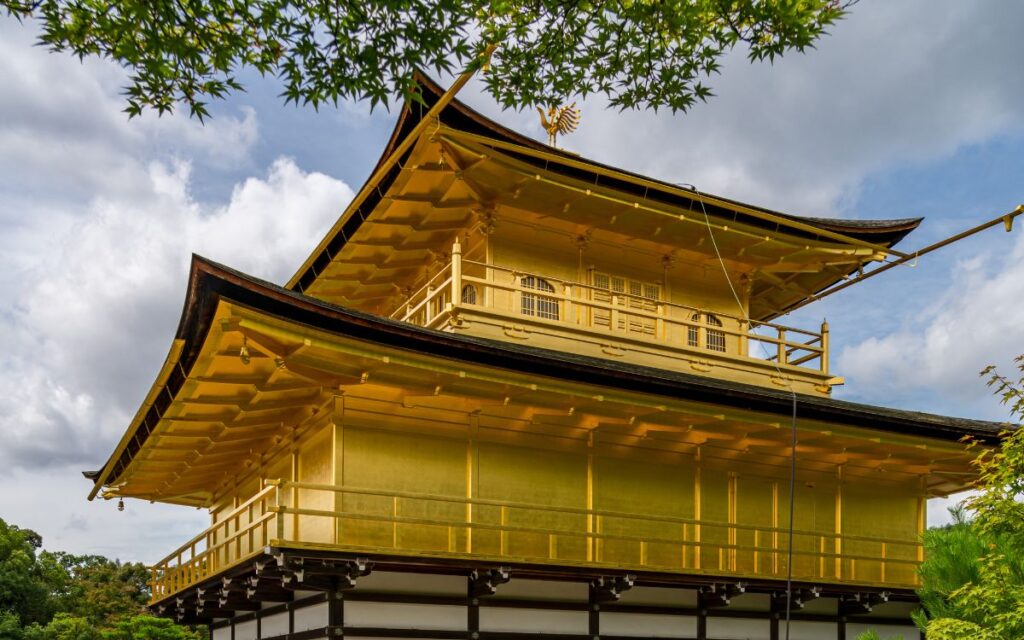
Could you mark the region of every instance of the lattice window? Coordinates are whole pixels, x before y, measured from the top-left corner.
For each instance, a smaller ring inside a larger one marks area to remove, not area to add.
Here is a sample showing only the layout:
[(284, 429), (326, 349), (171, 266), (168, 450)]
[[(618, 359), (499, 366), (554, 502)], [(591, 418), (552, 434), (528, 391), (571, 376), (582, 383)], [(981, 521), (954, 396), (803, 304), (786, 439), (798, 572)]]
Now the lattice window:
[(705, 343), (704, 347), (709, 350), (721, 352), (726, 352), (726, 343), (724, 331), (711, 327), (723, 327), (721, 320), (712, 314), (703, 314), (703, 323), (701, 313), (694, 313), (690, 319), (695, 324), (687, 328), (687, 346), (696, 347), (700, 346), (699, 336), (701, 329), (701, 324), (705, 324)]
[(723, 327), (721, 320), (711, 314), (706, 314), (706, 323), (709, 328), (706, 329), (706, 345), (707, 349), (720, 352), (726, 352), (726, 347), (725, 334), (722, 330), (711, 329), (710, 327)]
[(477, 294), (476, 287), (471, 284), (467, 284), (462, 287), (461, 294), (461, 302), (465, 304), (477, 304)]
[[(629, 312), (630, 309), (642, 311), (646, 314), (657, 314), (660, 295), (660, 285), (629, 279), (598, 272), (591, 272), (592, 297), (594, 301), (622, 308), (617, 314), (616, 329), (651, 336), (655, 335), (656, 323), (654, 318)], [(612, 329), (612, 310), (607, 308), (594, 308), (592, 314), (592, 325)]]
[[(521, 313), (546, 319), (559, 320), (559, 301), (552, 297), (523, 291), (521, 295)], [(533, 276), (524, 276), (520, 281), (522, 288), (548, 293), (554, 293), (555, 289), (550, 283), (543, 279)]]

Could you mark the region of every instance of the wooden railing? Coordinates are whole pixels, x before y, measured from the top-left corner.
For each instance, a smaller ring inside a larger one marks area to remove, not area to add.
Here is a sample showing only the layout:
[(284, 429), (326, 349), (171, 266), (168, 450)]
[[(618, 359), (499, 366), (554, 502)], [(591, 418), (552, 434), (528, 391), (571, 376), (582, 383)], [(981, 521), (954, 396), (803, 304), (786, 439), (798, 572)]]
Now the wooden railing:
[[(265, 547), (325, 548), (383, 554), (444, 556), (531, 563), (609, 566), (625, 569), (779, 578), (787, 576), (789, 532), (787, 528), (600, 509), (591, 509), (276, 480), (269, 480), (262, 491), (153, 567), (153, 602), (159, 601), (262, 552)], [(815, 530), (793, 529), (793, 578), (798, 580), (914, 587), (923, 552), (920, 543), (913, 540), (851, 535)]]
[(262, 490), (219, 519), (217, 523), (187, 542), (157, 563), (151, 569), (151, 601), (155, 602), (199, 582), (262, 552), (278, 532), (273, 528), (278, 522), (277, 507), (279, 500), (278, 481), (268, 480)]
[[(423, 326), (440, 327), (452, 312), (464, 308), (496, 311), (531, 322), (550, 322), (556, 325), (634, 341), (646, 342), (714, 357), (718, 354), (771, 363), (785, 368), (793, 367), (829, 375), (829, 328), (824, 322), (818, 332), (773, 323), (750, 321), (736, 315), (598, 287), (588, 284), (462, 258), (459, 244), (454, 244), (450, 261), (419, 289), (408, 294), (406, 301), (393, 312), (390, 317)], [(523, 295), (550, 302), (558, 319), (523, 315)], [(522, 285), (529, 276), (552, 285), (553, 291), (542, 291)], [(467, 270), (485, 275), (468, 275)], [(467, 296), (467, 287), (471, 288), (472, 296)]]

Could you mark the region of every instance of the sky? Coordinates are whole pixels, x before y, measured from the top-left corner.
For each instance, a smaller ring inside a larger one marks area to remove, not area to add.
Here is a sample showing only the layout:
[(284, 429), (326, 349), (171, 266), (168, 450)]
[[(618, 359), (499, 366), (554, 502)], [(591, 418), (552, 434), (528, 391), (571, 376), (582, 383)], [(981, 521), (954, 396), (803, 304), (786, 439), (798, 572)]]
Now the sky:
[[(396, 113), (354, 102), (317, 111), (283, 105), (276, 81), (246, 75), (247, 91), (216, 105), (205, 126), (182, 115), (128, 119), (122, 111), (126, 72), (106, 61), (78, 60), (34, 46), (35, 26), (0, 17), (0, 390), (0, 518), (40, 532), (47, 548), (154, 562), (208, 525), (205, 511), (130, 501), (121, 513), (113, 502), (86, 501), (89, 484), (79, 472), (102, 466), (139, 405), (166, 356), (181, 309), (192, 252), (281, 284), (296, 270), (368, 176), (394, 125)], [(901, 248), (918, 248), (1024, 204), (1024, 77), (1019, 68), (1018, 26), (1024, 22), (1024, 3), (948, 0), (861, 2), (813, 51), (751, 65), (740, 52), (729, 56), (712, 84), (716, 97), (684, 114), (609, 111), (599, 99), (582, 100), (583, 124), (559, 144), (595, 160), (732, 198), (800, 215), (859, 218), (927, 217)], [(848, 380), (835, 397), (879, 405), (999, 421), (1009, 418), (977, 374), (990, 362), (1009, 372), (1013, 356), (1024, 351), (1024, 228), (1007, 235), (996, 228), (808, 307), (783, 322), (814, 327), (825, 317), (831, 324), (833, 370)], [(535, 112), (502, 112), (475, 82), (459, 98), (514, 130), (545, 140)], [(928, 521), (943, 522), (946, 505), (933, 500)]]

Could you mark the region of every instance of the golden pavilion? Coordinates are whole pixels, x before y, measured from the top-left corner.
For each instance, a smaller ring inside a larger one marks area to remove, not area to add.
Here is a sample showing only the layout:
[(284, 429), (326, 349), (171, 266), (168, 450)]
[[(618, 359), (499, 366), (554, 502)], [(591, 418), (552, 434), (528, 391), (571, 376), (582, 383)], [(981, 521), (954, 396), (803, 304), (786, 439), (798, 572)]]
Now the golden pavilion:
[(676, 186), (581, 158), (508, 130), (458, 102), (424, 77), (422, 103), (407, 103), (373, 176), (284, 288), (195, 256), (180, 323), (163, 367), (123, 437), (93, 480), (91, 497), (156, 501), (209, 510), (210, 526), (153, 566), (151, 609), (183, 623), (209, 623), (215, 640), (335, 638), (466, 638), (470, 640), (585, 640), (641, 638), (777, 639), (788, 623), (791, 639), (850, 638), (869, 627), (888, 633), (917, 634), (910, 621), (928, 499), (964, 490), (975, 477), (964, 436), (995, 444), (1001, 425), (850, 403), (831, 396), (843, 379), (830, 367), (829, 327), (787, 327), (774, 320), (874, 265), (904, 255), (894, 247), (921, 219), (864, 221), (797, 217)]

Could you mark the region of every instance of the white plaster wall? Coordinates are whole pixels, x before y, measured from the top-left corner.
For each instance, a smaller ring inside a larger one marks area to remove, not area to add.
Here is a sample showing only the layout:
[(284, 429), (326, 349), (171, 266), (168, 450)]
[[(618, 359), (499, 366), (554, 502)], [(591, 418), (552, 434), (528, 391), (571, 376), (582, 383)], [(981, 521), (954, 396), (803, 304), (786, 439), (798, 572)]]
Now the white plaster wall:
[[(709, 617), (707, 623), (708, 637), (717, 640), (766, 640), (769, 636), (769, 621), (765, 619), (758, 620), (754, 619)], [(830, 636), (821, 636), (814, 639), (821, 640)], [(833, 630), (832, 638), (836, 637)]]
[(377, 627), (432, 630), (467, 630), (467, 611), (465, 607), (442, 605), (408, 604), (400, 603), (381, 603), (354, 601), (345, 601), (345, 626), (364, 627)]
[(273, 614), (262, 619), (261, 625), (262, 637), (267, 638), (289, 633), (288, 622), (288, 612), (286, 611), (281, 613)]
[(235, 625), (235, 636), (236, 640), (246, 640), (255, 639), (257, 636), (257, 627), (255, 619)]
[[(791, 628), (790, 640), (827, 640), (837, 637), (837, 629), (835, 623), (823, 622), (797, 621), (792, 621)], [(780, 636), (785, 638), (785, 620), (780, 621)], [(855, 637), (848, 633), (846, 637), (851, 638)]]
[(480, 609), (480, 630), (487, 632), (558, 633), (577, 634), (586, 634), (588, 630), (588, 615), (586, 611), (566, 611), (531, 609), (482, 607)]
[(696, 635), (697, 621), (695, 617), (674, 615), (655, 615), (614, 612), (602, 612), (600, 619), (600, 630), (602, 635), (631, 636), (650, 638), (691, 638)]
[(311, 629), (324, 628), (328, 623), (328, 607), (326, 602), (295, 610), (295, 631), (303, 631)]
[(212, 630), (212, 640), (231, 640), (231, 631), (230, 626), (226, 626), (221, 628)]

